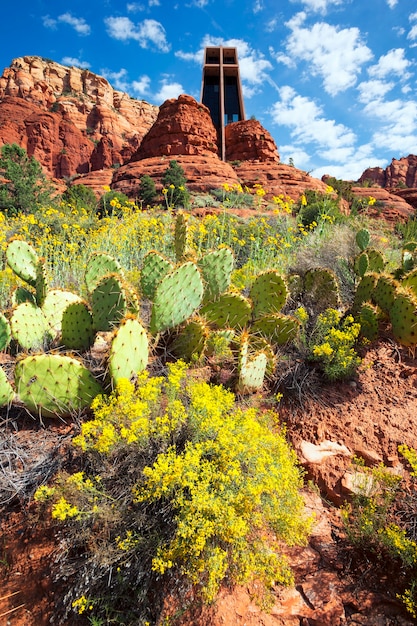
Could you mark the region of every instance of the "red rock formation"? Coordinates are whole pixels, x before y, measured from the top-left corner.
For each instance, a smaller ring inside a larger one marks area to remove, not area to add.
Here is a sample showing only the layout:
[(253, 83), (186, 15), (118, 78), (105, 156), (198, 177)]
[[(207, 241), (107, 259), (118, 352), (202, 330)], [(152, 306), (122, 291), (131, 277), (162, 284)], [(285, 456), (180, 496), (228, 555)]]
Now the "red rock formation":
[(14, 60), (9, 68), (5, 69), (0, 79), (0, 144), (16, 142), (23, 147), (41, 163), (50, 175), (59, 178), (127, 162), (140, 144), (142, 139), (157, 117), (158, 108), (143, 101), (137, 101), (111, 87), (107, 80), (87, 70), (65, 66), (36, 57), (23, 57)]
[(226, 156), (226, 161), (246, 161), (279, 162), (279, 157), (276, 144), (269, 132), (256, 120), (246, 120), (228, 124), (225, 128)]
[(372, 187), (352, 187), (352, 191), (355, 197), (362, 198), (366, 201), (371, 197), (375, 198), (377, 202), (373, 205), (366, 208), (366, 211), (369, 216), (376, 217), (381, 216), (387, 221), (393, 223), (403, 222), (410, 218), (415, 212), (414, 207), (405, 199), (396, 194), (391, 193), (386, 189), (374, 186)]
[(392, 159), (391, 163), (385, 170), (379, 167), (369, 168), (363, 172), (359, 180), (360, 184), (366, 181), (370, 181), (384, 188), (388, 188), (392, 189), (403, 186), (411, 188), (417, 188), (417, 156), (410, 155), (399, 159)]
[(325, 193), (327, 185), (322, 181), (312, 177), (304, 171), (288, 165), (272, 162), (250, 161), (242, 161), (240, 165), (235, 165), (234, 168), (242, 185), (252, 188), (256, 184), (261, 184), (269, 196), (277, 196), (282, 194), (296, 200), (307, 190), (313, 190)]
[(160, 108), (157, 119), (149, 131), (143, 139), (139, 148), (132, 158), (133, 161), (159, 156), (196, 155), (218, 155), (217, 140), (217, 134), (211, 119), (209, 109), (204, 105), (199, 103), (189, 95), (181, 95), (176, 99), (167, 100)]

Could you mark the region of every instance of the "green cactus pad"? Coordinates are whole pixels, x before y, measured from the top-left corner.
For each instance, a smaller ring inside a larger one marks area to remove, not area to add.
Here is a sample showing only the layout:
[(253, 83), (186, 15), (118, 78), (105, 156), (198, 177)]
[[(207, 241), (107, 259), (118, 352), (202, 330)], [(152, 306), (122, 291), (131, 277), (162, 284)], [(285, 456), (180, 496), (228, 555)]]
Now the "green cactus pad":
[(15, 239), (10, 242), (6, 250), (6, 259), (9, 266), (21, 279), (33, 287), (36, 287), (37, 270), (38, 256), (35, 250), (31, 245), (24, 241)]
[(368, 270), (369, 266), (369, 258), (367, 253), (366, 252), (362, 252), (355, 258), (354, 263), (354, 270), (356, 274), (360, 277), (363, 277)]
[(231, 276), (234, 265), (234, 259), (233, 252), (228, 248), (222, 248), (218, 250), (206, 253), (198, 262), (198, 267), (200, 268), (205, 284), (205, 289), (203, 301), (204, 304), (217, 298), (229, 288), (231, 280)]
[(411, 291), (401, 290), (397, 294), (390, 312), (390, 317), (392, 328), (394, 338), (402, 345), (412, 347), (417, 345), (417, 300)]
[(337, 308), (340, 304), (338, 283), (337, 278), (334, 272), (325, 268), (316, 268), (307, 271), (304, 278), (304, 296), (307, 303), (317, 312), (321, 312), (328, 308)]
[(175, 222), (174, 242), (176, 262), (181, 262), (184, 258), (186, 254), (188, 247), (189, 232), (188, 225), (188, 215), (182, 211), (178, 211)]
[(120, 326), (115, 332), (111, 345), (108, 361), (108, 367), (113, 387), (122, 378), (133, 379), (140, 372), (146, 369), (148, 363), (149, 349), (148, 337), (146, 331), (138, 320), (134, 318), (127, 317), (121, 322)]
[(267, 367), (268, 359), (264, 351), (257, 352), (250, 354), (249, 341), (245, 332), (245, 338), (241, 337), (240, 347), (238, 354), (238, 377), (236, 385), (236, 392), (243, 394), (252, 393), (261, 389), (263, 385)]
[(126, 314), (127, 310), (128, 295), (120, 276), (117, 274), (111, 274), (102, 277), (93, 290), (90, 295), (94, 327), (96, 331), (108, 331), (114, 328)]
[(361, 229), (356, 235), (356, 242), (361, 251), (363, 251), (369, 246), (370, 240), (370, 234), (368, 230), (366, 229)]
[(302, 277), (298, 274), (291, 274), (286, 278), (287, 286), (291, 297), (294, 301), (299, 298), (303, 292), (304, 288), (304, 282)]
[(389, 275), (381, 274), (378, 278), (373, 291), (372, 301), (379, 306), (382, 311), (388, 314), (393, 305), (397, 291), (400, 285), (398, 282)]
[(194, 319), (186, 323), (183, 328), (179, 329), (175, 337), (169, 346), (168, 351), (178, 358), (180, 358), (188, 362), (199, 359), (202, 355), (205, 349), (207, 339), (209, 332), (207, 327), (204, 321), (200, 319)]
[(248, 299), (239, 294), (233, 293), (224, 293), (215, 302), (211, 302), (201, 307), (200, 314), (212, 325), (218, 328), (244, 328), (249, 322), (251, 315), (251, 305)]
[(0, 312), (0, 352), (6, 350), (10, 342), (11, 338), (11, 330), (9, 322), (2, 312)]
[(35, 290), (36, 288), (36, 301), (37, 305), (41, 307), (45, 299), (47, 293), (48, 287), (46, 272), (46, 266), (44, 258), (39, 259), (37, 266), (37, 272)]
[(13, 388), (8, 381), (7, 376), (5, 371), (0, 366), (0, 407), (6, 406), (11, 403), (14, 398), (15, 393)]
[(414, 269), (411, 271), (401, 280), (401, 284), (403, 287), (407, 287), (411, 289), (416, 296), (417, 298), (417, 269)]
[(12, 293), (11, 298), (12, 305), (15, 306), (24, 302), (30, 302), (36, 306), (36, 299), (35, 294), (31, 291), (22, 286), (17, 286)]
[(161, 332), (174, 327), (182, 323), (190, 317), (200, 305), (202, 300), (204, 289), (201, 274), (196, 265), (191, 262), (186, 262), (175, 269), (164, 277), (159, 284), (155, 293), (151, 316), (150, 327), (150, 332), (153, 334)]
[(94, 342), (95, 334), (93, 326), (93, 321), (91, 312), (86, 302), (81, 301), (68, 304), (62, 315), (61, 330), (61, 341), (64, 346), (70, 350), (85, 351), (91, 348)]
[(278, 271), (272, 269), (261, 273), (255, 279), (250, 290), (250, 297), (253, 303), (253, 315), (254, 319), (268, 313), (272, 313), (280, 311), (285, 304), (288, 296), (288, 292), (286, 284), (283, 278)]
[(354, 296), (354, 300), (352, 308), (354, 312), (358, 312), (363, 302), (371, 301), (373, 297), (373, 292), (376, 284), (378, 280), (378, 276), (373, 273), (364, 275), (357, 285), (356, 291)]
[(160, 282), (169, 272), (173, 271), (174, 267), (172, 263), (159, 253), (155, 251), (150, 251), (144, 256), (141, 274), (141, 289), (144, 296), (153, 301), (156, 289)]
[(262, 316), (252, 324), (250, 329), (252, 334), (258, 334), (267, 339), (273, 344), (280, 345), (284, 345), (289, 342), (294, 340), (297, 336), (300, 328), (300, 322), (294, 317), (285, 315), (281, 313), (275, 313)]
[(42, 309), (48, 324), (55, 336), (56, 336), (61, 332), (62, 316), (64, 311), (69, 304), (82, 301), (81, 297), (74, 293), (58, 289), (53, 289), (47, 293), (43, 303)]
[(380, 251), (373, 248), (368, 248), (366, 252), (368, 256), (369, 262), (367, 271), (372, 272), (379, 272), (377, 273), (383, 272), (385, 265), (385, 261), (383, 256)]
[(276, 364), (276, 357), (273, 349), (270, 343), (264, 338), (258, 335), (251, 334), (248, 335), (249, 348), (250, 352), (254, 353), (259, 352), (263, 352), (267, 358), (266, 375), (272, 375), (274, 372)]
[(110, 274), (122, 274), (122, 269), (120, 263), (113, 257), (107, 254), (97, 252), (92, 254), (87, 263), (85, 275), (85, 281), (88, 292), (91, 293), (103, 277)]
[(24, 350), (37, 350), (45, 348), (45, 346), (52, 337), (51, 330), (45, 317), (41, 309), (28, 301), (17, 306), (13, 311), (10, 321), (12, 336)]
[(359, 314), (358, 320), (361, 326), (361, 335), (370, 341), (374, 341), (378, 337), (379, 327), (378, 320), (379, 322), (379, 313), (377, 307), (368, 302), (362, 304)]
[(90, 371), (80, 362), (72, 357), (53, 354), (41, 354), (27, 357), (18, 362), (15, 369), (15, 383), (18, 397), (32, 414), (42, 417), (64, 417), (73, 415), (79, 411), (90, 406), (92, 400), (103, 390)]

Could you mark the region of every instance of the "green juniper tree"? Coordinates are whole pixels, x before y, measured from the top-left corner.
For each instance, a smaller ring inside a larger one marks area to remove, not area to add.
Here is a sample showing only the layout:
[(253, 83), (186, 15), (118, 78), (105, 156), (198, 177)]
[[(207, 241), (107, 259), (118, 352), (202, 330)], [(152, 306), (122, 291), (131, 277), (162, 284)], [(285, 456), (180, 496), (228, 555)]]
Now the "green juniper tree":
[(162, 178), (162, 183), (167, 192), (168, 200), (171, 207), (187, 207), (190, 198), (190, 194), (186, 186), (186, 177), (183, 169), (176, 160), (171, 160), (167, 169)]
[(151, 205), (155, 202), (156, 195), (157, 195), (155, 183), (149, 175), (145, 175), (140, 179), (140, 183), (138, 192), (138, 196), (144, 206)]
[(30, 213), (36, 211), (38, 207), (51, 202), (52, 187), (45, 175), (39, 162), (33, 157), (29, 157), (25, 149), (14, 143), (2, 145), (0, 152), (0, 175), (3, 179), (0, 184), (0, 210), (10, 216), (16, 215), (20, 213)]

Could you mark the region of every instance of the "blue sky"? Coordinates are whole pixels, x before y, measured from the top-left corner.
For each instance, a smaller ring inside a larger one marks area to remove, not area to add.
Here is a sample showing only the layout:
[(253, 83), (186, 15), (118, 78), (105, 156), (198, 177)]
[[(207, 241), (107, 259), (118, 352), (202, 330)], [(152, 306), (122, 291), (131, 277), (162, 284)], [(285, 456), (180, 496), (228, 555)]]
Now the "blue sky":
[(368, 166), (386, 167), (392, 159), (417, 153), (417, 6), (414, 0), (143, 0), (128, 2), (117, 0), (75, 0), (71, 2), (43, 0), (15, 0), (2, 7), (3, 28), (0, 55), (0, 69), (9, 66), (13, 58), (28, 55), (42, 56), (63, 64), (84, 67), (107, 78), (111, 84), (137, 98), (159, 105), (166, 99), (186, 93), (200, 99), (203, 50), (206, 45), (237, 46), (244, 93), (246, 117), (255, 116), (274, 137), (283, 163), (293, 160), (295, 166), (319, 178), (325, 173), (344, 179), (357, 179)]

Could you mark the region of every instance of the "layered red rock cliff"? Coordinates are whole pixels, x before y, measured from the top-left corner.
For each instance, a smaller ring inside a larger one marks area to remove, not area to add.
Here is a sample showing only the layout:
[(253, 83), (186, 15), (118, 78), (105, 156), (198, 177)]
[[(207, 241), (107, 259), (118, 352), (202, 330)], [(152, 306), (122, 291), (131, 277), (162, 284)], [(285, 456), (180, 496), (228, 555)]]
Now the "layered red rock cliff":
[(158, 107), (130, 98), (127, 94), (113, 89), (107, 80), (87, 70), (62, 65), (39, 57), (26, 56), (14, 59), (10, 67), (5, 69), (0, 79), (0, 144), (16, 142), (37, 159), (51, 176), (61, 178), (114, 166), (127, 162), (140, 144), (142, 139), (157, 117)]

